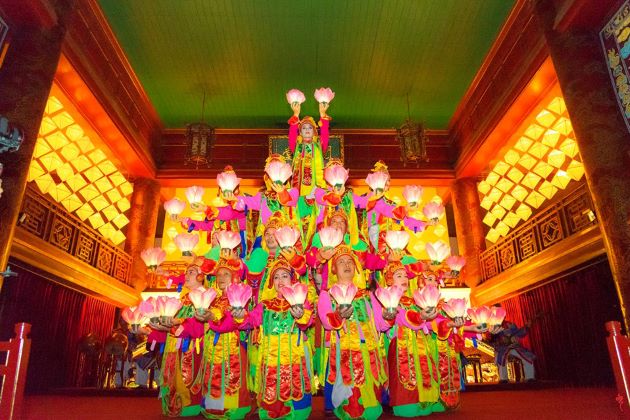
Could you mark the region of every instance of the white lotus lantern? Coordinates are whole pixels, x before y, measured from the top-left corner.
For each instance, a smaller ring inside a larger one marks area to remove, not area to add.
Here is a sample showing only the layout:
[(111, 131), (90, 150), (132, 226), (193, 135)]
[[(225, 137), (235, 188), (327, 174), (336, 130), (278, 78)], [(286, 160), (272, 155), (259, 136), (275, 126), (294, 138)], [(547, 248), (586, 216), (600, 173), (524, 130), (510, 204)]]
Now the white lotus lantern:
[(382, 171), (378, 171), (369, 174), (366, 178), (365, 181), (370, 188), (376, 193), (383, 193), (385, 189), (387, 183), (389, 179), (389, 175)]
[(340, 188), (344, 186), (349, 176), (349, 171), (341, 165), (333, 165), (325, 169), (324, 173), (324, 177), (328, 184), (336, 188)]
[(284, 184), (292, 175), (292, 169), (290, 164), (274, 160), (267, 165), (265, 171), (271, 180), (273, 182), (280, 185)]
[(423, 211), (424, 215), (434, 224), (438, 224), (437, 223), (444, 213), (444, 206), (438, 203), (433, 202), (429, 202), (424, 206)]
[(320, 240), (324, 249), (330, 249), (334, 248), (340, 244), (343, 240), (343, 232), (335, 227), (330, 226), (320, 229), (319, 232)]
[(238, 232), (234, 231), (229, 231), (224, 230), (216, 232), (215, 236), (218, 242), (221, 249), (227, 249), (232, 250), (236, 248), (241, 242), (241, 238)]
[(236, 176), (235, 172), (231, 171), (225, 171), (217, 175), (217, 183), (222, 192), (234, 192), (242, 180)]
[(398, 251), (401, 251), (405, 249), (409, 241), (409, 236), (408, 232), (404, 231), (394, 231), (388, 230), (385, 236), (385, 240), (390, 249)]
[(162, 249), (158, 247), (154, 247), (141, 251), (141, 257), (150, 272), (154, 272), (157, 268), (164, 260), (166, 256), (166, 252)]
[(329, 88), (323, 88), (323, 87), (316, 90), (315, 89), (314, 95), (315, 99), (320, 103), (330, 103), (333, 99), (335, 95), (335, 93)]
[(280, 228), (275, 231), (275, 236), (279, 246), (283, 249), (293, 247), (300, 237), (300, 231), (290, 226), (285, 226)]
[(192, 251), (199, 242), (199, 235), (190, 233), (180, 233), (174, 237), (174, 242), (178, 249), (182, 252), (182, 256), (187, 256), (189, 257), (193, 255)]
[(450, 254), (450, 247), (445, 243), (441, 241), (437, 241), (433, 243), (428, 243), (425, 248), (428, 255), (430, 259), (434, 265), (438, 265), (442, 263)]
[(199, 186), (193, 186), (186, 188), (185, 193), (189, 203), (192, 205), (194, 204), (198, 205), (203, 203), (204, 188)]
[(301, 103), (305, 102), (306, 99), (304, 93), (297, 89), (290, 89), (286, 94), (286, 98), (288, 103), (291, 104), (297, 103), (301, 104)]
[(422, 187), (415, 185), (406, 185), (403, 190), (403, 196), (409, 205), (416, 205), (421, 202), (422, 195), (423, 191)]

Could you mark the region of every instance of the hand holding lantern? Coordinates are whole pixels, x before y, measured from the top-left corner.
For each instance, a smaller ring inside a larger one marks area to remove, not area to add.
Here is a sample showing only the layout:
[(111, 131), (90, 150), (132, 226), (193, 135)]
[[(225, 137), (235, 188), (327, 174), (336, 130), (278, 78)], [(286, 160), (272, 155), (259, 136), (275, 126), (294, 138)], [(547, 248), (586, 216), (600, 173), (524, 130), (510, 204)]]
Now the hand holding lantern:
[(286, 93), (286, 97), (287, 101), (290, 105), (297, 104), (302, 104), (306, 99), (304, 93), (297, 89), (291, 89)]
[(383, 318), (390, 320), (395, 318), (397, 312), (397, 308), (401, 298), (404, 292), (402, 288), (394, 285), (389, 287), (383, 288), (379, 288), (374, 292), (377, 298), (385, 310), (383, 314)]
[(304, 313), (304, 305), (308, 292), (308, 286), (302, 283), (295, 283), (294, 285), (280, 288), (280, 292), (287, 301), (291, 306), (291, 312), (294, 318), (298, 319), (302, 317)]
[(184, 210), (186, 206), (186, 203), (174, 197), (173, 199), (166, 201), (163, 206), (167, 214), (169, 214), (171, 220), (176, 221), (178, 217)]
[(330, 294), (335, 300), (339, 306), (340, 315), (345, 318), (349, 318), (352, 313), (351, 309), (352, 307), (352, 303), (356, 294), (358, 291), (357, 287), (353, 284), (336, 284), (332, 286), (329, 292)]
[(429, 284), (424, 287), (415, 291), (413, 295), (415, 301), (418, 306), (424, 310), (427, 315), (431, 315), (436, 314), (436, 309), (440, 299), (440, 293), (437, 287), (431, 284)]
[(218, 242), (221, 249), (224, 250), (232, 250), (239, 246), (241, 242), (241, 238), (238, 232), (232, 231), (227, 231), (223, 230), (216, 233), (216, 238)]
[(128, 307), (123, 310), (121, 314), (122, 318), (130, 325), (130, 329), (132, 333), (137, 334), (140, 326), (145, 319), (141, 309), (137, 306), (132, 307)]
[(455, 321), (455, 326), (459, 327), (464, 324), (464, 319), (466, 315), (467, 305), (467, 300), (464, 298), (452, 298), (443, 304), (442, 308), (447, 315)]
[(252, 288), (246, 284), (238, 283), (229, 285), (226, 291), (228, 300), (232, 308), (237, 311), (244, 309), (247, 303), (252, 297)]
[(172, 326), (174, 317), (181, 308), (183, 303), (178, 298), (172, 297), (161, 296), (157, 298), (157, 308), (160, 314), (160, 322), (163, 326), (168, 327)]
[(291, 165), (275, 160), (267, 165), (265, 169), (266, 173), (274, 184), (281, 186), (285, 184), (288, 179), (292, 176), (292, 170)]
[(475, 308), (470, 308), (466, 311), (472, 323), (479, 327), (484, 331), (487, 330), (488, 325), (488, 321), (491, 315), (491, 310), (486, 305)]
[(200, 287), (196, 289), (189, 292), (189, 297), (194, 306), (196, 310), (200, 315), (204, 315), (216, 297), (217, 295), (217, 291), (211, 288), (207, 289)]
[(222, 193), (226, 199), (229, 198), (234, 199), (234, 193), (238, 187), (241, 181), (241, 177), (239, 179), (233, 171), (225, 171), (217, 175), (217, 183)]
[(321, 229), (319, 231), (320, 240), (324, 249), (332, 249), (338, 246), (343, 240), (343, 235), (342, 231), (332, 226), (328, 226)]

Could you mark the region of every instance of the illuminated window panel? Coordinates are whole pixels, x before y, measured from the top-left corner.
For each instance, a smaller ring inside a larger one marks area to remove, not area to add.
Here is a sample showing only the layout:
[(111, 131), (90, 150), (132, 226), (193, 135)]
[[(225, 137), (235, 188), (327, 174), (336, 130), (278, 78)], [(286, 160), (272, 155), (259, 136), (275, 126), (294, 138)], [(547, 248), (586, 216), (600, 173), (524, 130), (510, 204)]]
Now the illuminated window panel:
[(486, 235), (486, 239), (491, 242), (493, 243), (497, 241), (500, 237), (501, 235), (494, 229), (490, 229)]
[(490, 198), (486, 196), (486, 197), (483, 198), (480, 203), (480, 206), (485, 209), (488, 210), (491, 208), (494, 203)]
[(100, 211), (107, 207), (111, 204), (103, 195), (99, 195), (89, 201), (97, 211)]
[(527, 137), (521, 137), (517, 142), (514, 147), (515, 149), (520, 151), (525, 153), (534, 142), (533, 140)]
[(65, 132), (67, 137), (72, 141), (76, 141), (84, 137), (84, 132), (82, 128), (78, 125), (77, 124), (73, 124), (67, 128)]
[(86, 201), (90, 201), (96, 197), (100, 195), (100, 193), (96, 188), (96, 187), (91, 184), (90, 184), (85, 187), (79, 191), (79, 196), (83, 198)]
[(55, 150), (57, 150), (65, 146), (65, 145), (69, 144), (70, 141), (68, 139), (63, 133), (59, 131), (56, 131), (51, 134), (47, 136), (46, 135), (46, 140), (49, 145)]
[(497, 202), (499, 201), (502, 195), (502, 192), (496, 188), (493, 188), (487, 196), (489, 199), (496, 203)]
[(78, 191), (87, 185), (87, 183), (84, 177), (80, 174), (75, 174), (74, 176), (70, 178), (65, 181), (72, 191), (76, 192)]
[(522, 179), (524, 175), (521, 171), (516, 168), (512, 168), (507, 174), (507, 177), (515, 183), (519, 183), (521, 179)]
[(70, 162), (75, 169), (79, 172), (82, 172), (88, 168), (92, 167), (92, 163), (88, 160), (86, 156), (82, 155), (71, 161)]
[(502, 222), (499, 222), (495, 228), (498, 233), (502, 236), (506, 236), (509, 232), (510, 228), (505, 222), (501, 221)]
[(98, 231), (106, 238), (110, 239), (116, 230), (110, 223), (106, 223), (104, 224), (98, 228)]
[(69, 126), (74, 123), (74, 119), (72, 117), (68, 112), (65, 111), (52, 116), (52, 119), (55, 124), (59, 129), (63, 129)]
[(504, 209), (509, 210), (515, 205), (516, 201), (516, 199), (510, 195), (506, 194), (503, 198), (499, 203)]
[(90, 139), (86, 137), (82, 137), (84, 138), (79, 139), (75, 142), (79, 148), (80, 148), (82, 153), (87, 153), (91, 151), (95, 148), (93, 144)]
[(173, 242), (169, 242), (164, 249), (168, 252), (166, 253), (173, 253), (177, 251), (177, 247)]
[(565, 103), (562, 97), (555, 97), (546, 108), (559, 115), (565, 114), (564, 113), (566, 112), (566, 108)]
[(492, 171), (500, 175), (504, 175), (510, 168), (510, 165), (502, 161), (501, 161), (497, 163)]
[(52, 186), (53, 189), (56, 185), (50, 174), (46, 173), (34, 180), (39, 189), (43, 194), (47, 193)]
[[(177, 229), (173, 226), (169, 227), (166, 232), (168, 237), (171, 239), (175, 239), (173, 238), (179, 233)], [(496, 218), (495, 219), (496, 221)]]
[(118, 209), (113, 205), (109, 205), (108, 207), (104, 208), (101, 212), (104, 216), (107, 221), (111, 221), (117, 217), (120, 213)]
[(484, 221), (482, 222), (490, 227), (492, 227), (493, 226), (497, 219), (492, 213), (488, 212), (484, 217), (482, 221)]
[(502, 219), (506, 212), (506, 210), (499, 205), (498, 204), (494, 206), (490, 212), (498, 219)]
[(539, 159), (542, 159), (546, 154), (549, 149), (549, 147), (537, 142), (532, 145), (529, 150), (528, 153), (535, 157)]
[(97, 149), (92, 152), (88, 154), (89, 159), (95, 164), (97, 164), (106, 159), (106, 155), (101, 150)]
[(113, 173), (113, 172), (117, 171), (117, 169), (113, 164), (112, 162), (108, 161), (104, 161), (98, 165), (98, 167), (104, 175), (108, 175)]
[(43, 166), (48, 172), (52, 172), (64, 163), (57, 153), (53, 151), (39, 159), (40, 162)]
[(108, 176), (108, 177), (114, 186), (118, 186), (125, 182), (126, 182), (126, 180), (124, 176), (118, 172), (117, 172)]
[(545, 180), (538, 188), (537, 190), (544, 196), (548, 199), (550, 199), (557, 193), (558, 189), (558, 188), (548, 181)]
[(573, 160), (568, 166), (566, 170), (566, 172), (572, 179), (577, 181), (581, 179), (583, 177), (584, 173), (584, 168), (582, 163), (576, 160)]
[(558, 170), (554, 176), (551, 182), (556, 187), (561, 189), (565, 189), (568, 184), (570, 183), (571, 179), (571, 178), (566, 172), (562, 170)]
[(438, 225), (434, 227), (434, 231), (433, 231), (436, 236), (440, 237), (444, 236), (447, 232), (446, 228), (443, 225), (439, 224)]
[(518, 163), (520, 165), (526, 169), (529, 170), (538, 162), (538, 160), (532, 156), (528, 154), (524, 154), (519, 160)]
[(29, 182), (33, 181), (47, 172), (36, 160), (32, 160), (29, 169), (27, 180)]
[(571, 138), (566, 138), (568, 139), (564, 140), (560, 146), (560, 150), (564, 153), (571, 158), (574, 158), (578, 153), (579, 152), (577, 144), (575, 140)]
[(540, 207), (545, 200), (545, 197), (536, 191), (532, 191), (526, 199), (525, 202), (531, 206), (532, 207), (536, 208)]
[(129, 222), (129, 220), (124, 214), (120, 214), (112, 220), (112, 222), (117, 228), (121, 229), (125, 227)]
[(543, 144), (550, 147), (555, 147), (555, 146), (558, 142), (560, 138), (560, 133), (552, 129), (548, 129), (545, 133), (542, 138), (542, 144)]
[(119, 245), (126, 240), (125, 235), (119, 230), (118, 230), (114, 232), (110, 239), (115, 245)]
[(52, 151), (52, 149), (48, 144), (43, 138), (39, 138), (36, 143), (33, 156), (35, 158), (39, 158), (43, 156)]
[(496, 188), (506, 193), (511, 189), (514, 184), (514, 183), (509, 180), (505, 178), (503, 178), (497, 183)]
[(60, 202), (71, 195), (72, 193), (66, 185), (62, 184), (54, 186), (52, 186), (48, 189), (48, 193), (55, 201)]
[(532, 211), (530, 207), (527, 205), (523, 203), (521, 203), (514, 212), (523, 220), (528, 220), (531, 215), (532, 215)]
[(39, 135), (41, 136), (45, 136), (51, 133), (56, 130), (57, 130), (57, 126), (54, 123), (50, 117), (44, 117), (42, 120), (39, 131)]
[(504, 161), (510, 165), (513, 166), (517, 163), (520, 158), (520, 154), (513, 150), (509, 150), (505, 155), (504, 157)]
[(94, 210), (90, 204), (88, 203), (84, 203), (80, 208), (76, 210), (75, 214), (83, 221), (84, 221), (94, 214)]
[(126, 198), (124, 198), (116, 202), (116, 206), (118, 207), (121, 212), (126, 212), (130, 207), (130, 203), (128, 199)]
[(531, 124), (527, 129), (524, 134), (528, 137), (534, 140), (538, 139), (544, 132), (545, 130), (546, 129), (536, 124)]
[(536, 120), (538, 123), (545, 127), (549, 127), (556, 121), (557, 117), (558, 116), (545, 109), (544, 109), (537, 115)]
[(478, 191), (482, 193), (483, 194), (487, 194), (490, 190), (493, 187), (485, 181), (481, 181), (478, 185), (477, 187)]
[(63, 109), (63, 106), (57, 97), (52, 96), (50, 97), (49, 97), (46, 105), (45, 112), (47, 114), (53, 114)]
[(553, 128), (557, 131), (566, 136), (567, 136), (573, 131), (572, 126), (572, 125), (569, 119), (565, 117), (561, 117), (558, 121), (554, 126)]
[(494, 172), (490, 172), (486, 178), (486, 182), (492, 186), (493, 186), (497, 183), (501, 176)]
[(95, 230), (102, 226), (105, 222), (102, 217), (100, 213), (95, 213), (87, 219), (89, 222)]
[(546, 179), (548, 176), (554, 169), (552, 166), (547, 163), (543, 161), (539, 161), (537, 165), (533, 168), (534, 173), (538, 174), (538, 175), (544, 179)]
[(105, 193), (113, 188), (113, 186), (110, 181), (105, 177), (101, 177), (103, 178), (98, 179), (94, 184), (101, 193)]
[(93, 166), (83, 172), (84, 176), (91, 182), (94, 182), (103, 177), (103, 174), (97, 167)]
[(75, 194), (72, 194), (60, 202), (65, 207), (68, 212), (74, 212), (83, 205), (83, 201)]
[(560, 168), (563, 164), (565, 162), (566, 156), (562, 151), (556, 149), (552, 149), (547, 157), (547, 162), (551, 165), (557, 168)]
[(503, 222), (511, 228), (514, 228), (520, 221), (520, 217), (516, 214), (515, 213), (510, 211), (506, 215), (503, 220)]
[(541, 178), (541, 177), (532, 172), (530, 172), (526, 174), (521, 182), (521, 184), (531, 189), (535, 189), (536, 185), (540, 182)]
[[(125, 182), (119, 186), (120, 191), (124, 194), (122, 195), (128, 196), (132, 194), (133, 190), (133, 186), (130, 182)], [(432, 201), (438, 202), (436, 203), (441, 204), (442, 199), (438, 196), (433, 198)], [(435, 199), (439, 200), (440, 201), (435, 201)]]
[(523, 201), (525, 199), (529, 192), (527, 189), (520, 185), (516, 185), (510, 194), (519, 201)]
[(60, 153), (66, 161), (71, 161), (76, 158), (81, 154), (81, 151), (78, 146), (74, 143), (70, 143), (62, 148)]
[(117, 189), (112, 189), (106, 193), (106, 195), (110, 200), (110, 201), (114, 203), (118, 201), (123, 197)]

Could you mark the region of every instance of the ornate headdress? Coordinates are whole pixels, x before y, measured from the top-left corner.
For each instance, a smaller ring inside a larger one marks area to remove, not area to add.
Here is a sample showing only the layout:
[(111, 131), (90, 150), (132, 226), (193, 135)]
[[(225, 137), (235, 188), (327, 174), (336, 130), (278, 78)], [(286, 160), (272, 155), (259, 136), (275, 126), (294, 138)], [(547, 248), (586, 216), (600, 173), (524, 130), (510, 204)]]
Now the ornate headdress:
[(325, 215), (324, 222), (324, 226), (330, 226), (330, 223), (334, 217), (339, 216), (337, 217), (342, 217), (345, 221), (347, 226), (349, 221), (348, 215), (341, 209), (336, 209), (334, 210), (329, 212)]
[(389, 173), (388, 170), (388, 168), (384, 161), (380, 160), (375, 163), (373, 168), (372, 168), (371, 172), (384, 172)]
[(385, 280), (386, 286), (393, 286), (394, 274), (400, 270), (404, 270), (409, 274), (406, 269), (404, 265), (399, 261), (392, 261), (387, 264), (383, 271), (383, 275)]
[(307, 124), (311, 125), (313, 128), (314, 132), (313, 137), (317, 136), (318, 135), (317, 128), (318, 126), (313, 117), (309, 116), (306, 116), (300, 120), (298, 124), (298, 128), (301, 129), (302, 125)]
[(225, 269), (229, 270), (232, 274), (232, 282), (238, 282), (242, 279), (244, 272), (245, 267), (240, 259), (232, 259), (220, 258), (211, 274), (216, 275), (220, 269)]
[(278, 258), (273, 261), (269, 268), (269, 273), (267, 279), (267, 288), (273, 288), (273, 280), (274, 276), (278, 270), (285, 270), (289, 272), (291, 277), (291, 282), (292, 284), (297, 282), (297, 278), (294, 270), (290, 264), (283, 258)]

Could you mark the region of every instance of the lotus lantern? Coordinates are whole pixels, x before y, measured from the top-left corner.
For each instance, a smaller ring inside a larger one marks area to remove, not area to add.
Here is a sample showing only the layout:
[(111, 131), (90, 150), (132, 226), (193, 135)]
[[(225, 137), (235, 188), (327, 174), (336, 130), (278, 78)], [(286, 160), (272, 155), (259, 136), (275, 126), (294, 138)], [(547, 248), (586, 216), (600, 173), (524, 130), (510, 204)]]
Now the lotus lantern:
[(486, 328), (491, 315), (491, 310), (486, 305), (475, 308), (468, 308), (467, 312), (470, 319), (473, 324)]
[(409, 241), (409, 236), (408, 232), (404, 231), (396, 231), (388, 230), (386, 233), (385, 240), (387, 244), (392, 250), (401, 251), (405, 249)]
[(336, 284), (330, 288), (329, 294), (334, 298), (337, 303), (342, 309), (351, 306), (355, 296), (358, 291), (357, 287), (353, 284)]
[(279, 246), (283, 249), (293, 247), (300, 237), (300, 231), (290, 226), (285, 226), (280, 228), (275, 231), (275, 236)]
[(327, 226), (319, 230), (320, 240), (324, 249), (330, 249), (334, 248), (340, 244), (343, 240), (343, 232), (336, 228), (331, 226)]
[(439, 265), (449, 256), (450, 252), (450, 247), (445, 243), (441, 241), (437, 241), (435, 242), (426, 244), (426, 251), (430, 259), (434, 265)]
[(166, 212), (170, 215), (172, 219), (176, 219), (184, 210), (186, 206), (186, 203), (176, 198), (172, 198), (164, 203), (164, 208)]
[(403, 190), (403, 196), (409, 205), (416, 205), (421, 202), (421, 199), (423, 191), (422, 187), (415, 185), (406, 185)]
[(290, 164), (286, 163), (276, 160), (274, 160), (267, 165), (265, 171), (271, 180), (273, 182), (280, 185), (284, 184), (292, 175), (292, 169)]
[(329, 88), (323, 88), (323, 87), (316, 90), (315, 89), (314, 95), (315, 99), (320, 103), (325, 103), (323, 104), (329, 103), (334, 99), (335, 93)]
[(426, 218), (433, 224), (437, 224), (440, 219), (444, 213), (444, 205), (434, 202), (429, 202), (424, 206), (423, 211)]
[(132, 307), (128, 307), (123, 310), (121, 314), (122, 318), (130, 325), (132, 333), (137, 333), (139, 326), (143, 323), (144, 319), (144, 315), (141, 310), (137, 305)]
[(199, 235), (190, 233), (180, 233), (175, 236), (174, 242), (177, 247), (182, 253), (183, 256), (187, 256), (189, 257), (193, 255), (192, 251), (199, 242)]
[(308, 292), (308, 285), (301, 283), (295, 283), (294, 285), (280, 288), (280, 291), (282, 295), (287, 301), (291, 306), (303, 306), (307, 296)]
[(155, 323), (159, 322), (160, 311), (157, 306), (157, 301), (154, 297), (150, 297), (140, 303), (139, 307), (145, 317), (149, 318), (150, 322)]
[(429, 284), (422, 288), (415, 291), (413, 295), (415, 301), (418, 306), (426, 310), (429, 310), (436, 307), (440, 299), (440, 294), (439, 290), (435, 285)]
[(203, 200), (204, 188), (199, 186), (192, 186), (187, 188), (186, 188), (185, 192), (186, 198), (187, 196), (188, 201), (191, 205), (195, 204), (196, 205), (203, 203)]
[(157, 268), (164, 260), (166, 256), (166, 252), (162, 249), (158, 247), (150, 248), (141, 251), (141, 257), (150, 272), (154, 272)]
[(446, 263), (450, 269), (452, 274), (456, 276), (460, 273), (466, 262), (466, 261), (465, 257), (461, 256), (448, 256), (450, 257), (446, 258)]
[(385, 172), (381, 171), (377, 171), (369, 174), (366, 178), (365, 181), (370, 188), (377, 194), (385, 192), (385, 188), (389, 179), (389, 175)]
[(173, 297), (159, 296), (156, 301), (156, 306), (160, 314), (160, 322), (167, 325), (171, 323), (173, 318), (182, 307), (182, 303), (179, 298)]
[(224, 230), (216, 232), (216, 238), (218, 242), (221, 249), (227, 249), (232, 250), (236, 248), (241, 242), (241, 238), (238, 232), (234, 231), (229, 231)]
[(217, 175), (217, 183), (222, 192), (234, 192), (242, 180), (236, 176), (235, 172), (231, 171), (225, 171)]
[(333, 165), (325, 169), (324, 173), (324, 177), (328, 184), (338, 189), (344, 186), (349, 176), (349, 171), (341, 165)]
[(456, 318), (463, 318), (466, 316), (467, 306), (467, 300), (464, 298), (452, 298), (443, 304), (442, 308), (447, 315), (451, 318), (455, 319)]
[(297, 103), (299, 104), (304, 103), (306, 99), (304, 93), (297, 89), (290, 89), (286, 94), (286, 98), (288, 103), (291, 104)]
[(383, 288), (379, 287), (375, 292), (377, 298), (383, 307), (391, 312), (395, 311), (399, 303), (404, 291), (401, 287), (393, 285), (393, 286)]
[(235, 283), (229, 285), (226, 291), (227, 297), (230, 304), (232, 308), (236, 310), (243, 309), (252, 296), (252, 289), (249, 285), (241, 283)]
[(496, 326), (500, 326), (502, 323), (506, 315), (506, 310), (502, 307), (496, 306), (491, 307), (491, 312), (487, 322), (488, 322), (489, 325)]
[(191, 301), (194, 306), (199, 312), (203, 314), (210, 306), (216, 297), (217, 293), (215, 289), (211, 288), (205, 289), (202, 287), (198, 288), (190, 291), (188, 295)]

